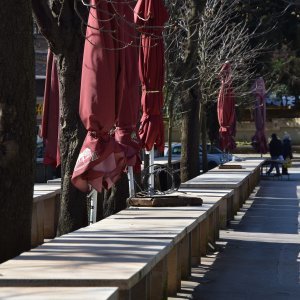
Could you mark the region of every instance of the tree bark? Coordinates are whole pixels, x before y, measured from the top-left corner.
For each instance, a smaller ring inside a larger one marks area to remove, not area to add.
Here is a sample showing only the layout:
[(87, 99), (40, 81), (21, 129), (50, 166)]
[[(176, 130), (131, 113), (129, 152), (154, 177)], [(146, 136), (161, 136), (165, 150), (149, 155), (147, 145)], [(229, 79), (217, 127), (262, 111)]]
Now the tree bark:
[(184, 182), (190, 179), (199, 175), (199, 111), (199, 100), (195, 90), (191, 89), (184, 100), (183, 111), (184, 111), (182, 119), (182, 137), (181, 141), (182, 145), (181, 160), (181, 181)]
[(74, 40), (73, 47), (71, 51), (66, 48), (63, 54), (58, 56), (58, 69), (60, 81), (61, 113), (60, 151), (61, 159), (62, 181), (61, 207), (59, 220), (58, 233), (59, 235), (73, 231), (87, 225), (88, 224), (87, 203), (86, 194), (81, 192), (74, 187), (71, 182), (72, 174), (81, 148), (82, 142), (85, 136), (85, 130), (80, 119), (78, 111), (80, 90), (83, 38)]
[(123, 172), (123, 174), (117, 183), (113, 185), (113, 187), (109, 190), (104, 192), (103, 213), (103, 217), (107, 217), (120, 211), (126, 208), (126, 200), (129, 196), (129, 190), (127, 174)]
[(201, 105), (201, 109), (200, 120), (201, 124), (200, 128), (201, 134), (202, 155), (202, 169), (204, 173), (208, 171), (208, 167), (207, 150), (207, 137), (206, 139), (207, 132), (206, 121), (207, 123), (206, 114), (207, 114), (206, 105), (202, 103)]
[[(54, 0), (50, 1), (40, 0), (32, 0), (35, 17), (41, 32), (48, 41), (51, 49), (56, 54), (60, 88), (61, 113), (60, 124), (61, 128), (60, 137), (60, 147), (62, 178), (62, 184), (61, 205), (58, 232), (59, 235), (73, 231), (87, 225), (88, 221), (86, 194), (82, 193), (73, 186), (71, 182), (71, 178), (82, 143), (85, 136), (85, 131), (80, 118), (78, 110), (79, 106), (81, 73), (84, 40), (81, 21), (75, 10), (73, 0), (66, 0), (62, 1)], [(87, 18), (85, 9), (82, 17)]]
[(34, 61), (33, 38), (33, 25), (31, 11), (31, 1), (19, 0), (12, 0), (1, 3), (0, 17), (1, 21), (0, 26), (0, 108), (0, 263), (31, 248), (31, 225), (33, 194), (36, 134), (34, 84)]
[[(176, 59), (171, 67), (174, 78), (183, 78), (188, 80), (179, 88), (187, 94), (182, 101), (183, 118), (182, 123), (182, 134), (181, 138), (182, 142), (181, 169), (181, 181), (183, 182), (199, 174), (199, 109), (198, 96), (196, 95), (197, 85), (197, 79), (191, 80), (197, 72), (198, 38), (199, 17), (205, 6), (206, 0), (192, 0), (189, 15), (188, 25), (186, 29), (188, 37), (184, 55), (182, 60)], [(179, 1), (175, 4), (182, 5)]]

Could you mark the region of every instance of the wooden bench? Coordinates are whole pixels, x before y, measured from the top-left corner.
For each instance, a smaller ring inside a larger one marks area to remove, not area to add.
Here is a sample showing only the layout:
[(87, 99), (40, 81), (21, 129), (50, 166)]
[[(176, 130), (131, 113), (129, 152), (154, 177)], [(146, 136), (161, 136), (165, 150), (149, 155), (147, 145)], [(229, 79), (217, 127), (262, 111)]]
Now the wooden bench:
[(180, 287), (180, 280), (187, 277), (190, 273), (192, 263), (200, 263), (201, 251), (209, 240), (213, 241), (217, 238), (219, 201), (215, 201), (215, 203), (194, 207), (150, 208), (130, 208), (92, 225), (54, 239), (36, 248), (0, 265), (0, 286), (42, 286), (46, 287), (63, 286), (95, 286), (100, 287), (115, 286), (120, 289), (120, 299), (162, 299), (169, 295), (174, 295)]
[(224, 164), (224, 166), (228, 165), (232, 166), (237, 165), (243, 167), (240, 169), (225, 169), (215, 168), (209, 171), (208, 173), (220, 173), (218, 174), (224, 173), (230, 175), (236, 174), (239, 173), (246, 173), (249, 175), (247, 179), (248, 179), (249, 183), (248, 185), (249, 189), (248, 193), (250, 196), (250, 194), (258, 184), (260, 179), (260, 169), (262, 164), (264, 163), (265, 159), (253, 159), (251, 160), (247, 160), (240, 162), (229, 162)]
[[(216, 168), (204, 174), (198, 176), (188, 181), (181, 184), (181, 188), (202, 189), (234, 189), (233, 204), (233, 210), (235, 214), (243, 204), (244, 202), (249, 196), (258, 181), (258, 176), (261, 164), (264, 160), (260, 160), (256, 162), (248, 161), (236, 162), (246, 168), (244, 171), (236, 170), (224, 170)], [(252, 164), (252, 167), (249, 166)]]
[(213, 189), (234, 189), (233, 204), (233, 210), (235, 214), (238, 211), (244, 201), (247, 199), (248, 195), (249, 186), (248, 185), (248, 174), (237, 173), (233, 174), (219, 173), (221, 174), (205, 173), (188, 181), (181, 184), (181, 188), (185, 188), (202, 189), (206, 188)]
[(233, 205), (233, 199), (234, 191), (231, 189), (226, 190), (222, 189), (205, 189), (185, 188), (181, 188), (177, 191), (181, 192), (188, 193), (199, 196), (203, 201), (204, 204), (212, 204), (219, 201), (219, 224), (221, 229), (225, 229), (227, 226), (230, 220), (232, 220), (234, 216)]
[(62, 300), (89, 300), (93, 299), (102, 300), (119, 300), (118, 289), (112, 287), (108, 288), (90, 287), (12, 287), (8, 288), (2, 287), (0, 290), (0, 299), (17, 300)]

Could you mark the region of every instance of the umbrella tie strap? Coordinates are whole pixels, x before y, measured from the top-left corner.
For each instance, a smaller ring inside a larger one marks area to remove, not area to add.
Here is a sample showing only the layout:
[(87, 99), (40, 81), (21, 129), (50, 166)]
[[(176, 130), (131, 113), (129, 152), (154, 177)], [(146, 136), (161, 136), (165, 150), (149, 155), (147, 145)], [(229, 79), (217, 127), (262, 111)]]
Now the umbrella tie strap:
[(159, 93), (163, 91), (158, 90), (149, 90), (143, 89), (143, 93), (144, 91), (146, 94), (155, 93)]

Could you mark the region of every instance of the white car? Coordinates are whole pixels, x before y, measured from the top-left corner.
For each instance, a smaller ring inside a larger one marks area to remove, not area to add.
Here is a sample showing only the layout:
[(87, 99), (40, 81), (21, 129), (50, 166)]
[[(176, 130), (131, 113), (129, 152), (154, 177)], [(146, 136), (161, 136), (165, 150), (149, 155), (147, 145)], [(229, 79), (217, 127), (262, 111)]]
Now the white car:
[[(215, 146), (213, 145), (208, 144), (207, 147), (207, 151), (208, 169), (212, 169), (221, 164), (223, 164), (227, 162), (232, 160), (233, 156), (230, 154), (225, 153), (221, 150)], [(175, 158), (181, 155), (181, 143), (172, 143), (172, 157)], [(202, 146), (199, 147), (200, 165), (200, 169), (202, 169)], [(168, 147), (166, 144), (164, 151), (164, 156), (168, 156)]]

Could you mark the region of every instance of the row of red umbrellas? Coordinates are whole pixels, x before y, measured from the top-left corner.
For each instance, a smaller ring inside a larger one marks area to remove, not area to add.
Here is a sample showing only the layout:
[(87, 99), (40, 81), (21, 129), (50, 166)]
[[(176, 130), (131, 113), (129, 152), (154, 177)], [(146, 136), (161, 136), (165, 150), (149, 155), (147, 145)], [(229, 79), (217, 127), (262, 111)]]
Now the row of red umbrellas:
[[(72, 178), (73, 184), (82, 191), (87, 191), (92, 187), (99, 191), (104, 187), (109, 188), (115, 183), (127, 166), (140, 166), (139, 154), (140, 144), (139, 136), (137, 132), (138, 115), (140, 106), (138, 73), (142, 82), (142, 103), (143, 111), (141, 137), (144, 146), (151, 147), (156, 141), (159, 146), (163, 145), (161, 120), (156, 121), (161, 115), (163, 100), (162, 94), (163, 76), (163, 51), (161, 34), (164, 23), (167, 19), (167, 13), (162, 21), (160, 17), (163, 11), (163, 5), (161, 1), (145, 0), (139, 0), (133, 9), (130, 4), (131, 0), (115, 2), (93, 0), (90, 10), (84, 50), (80, 102), (80, 117), (88, 132), (79, 155)], [(138, 71), (138, 54), (135, 40), (137, 35), (132, 21), (135, 21), (141, 34), (141, 42), (139, 64)], [(159, 30), (153, 32), (150, 26), (158, 26)], [(153, 98), (149, 91), (158, 91)], [(155, 45), (151, 40), (155, 37)], [(153, 138), (156, 134), (159, 138)]]
[(219, 77), (221, 81), (221, 86), (218, 98), (217, 107), (218, 119), (220, 127), (219, 132), (220, 141), (220, 145), (221, 149), (228, 152), (236, 148), (236, 144), (234, 138), (236, 131), (236, 125), (235, 102), (235, 98), (232, 85), (232, 79), (231, 66), (229, 62), (225, 62), (222, 67), (219, 73)]
[[(232, 151), (236, 146), (234, 139), (236, 132), (235, 98), (232, 85), (232, 81), (231, 66), (229, 62), (226, 62), (222, 67), (219, 76), (221, 80), (221, 86), (218, 98), (217, 109), (219, 123), (220, 127), (219, 131), (220, 139), (220, 148), (228, 152)], [(254, 118), (256, 130), (255, 134), (252, 138), (252, 143), (256, 151), (262, 154), (267, 153), (268, 149), (265, 132), (266, 114), (266, 106), (265, 102), (266, 94), (265, 84), (263, 78), (259, 76), (255, 81), (252, 87), (252, 92), (255, 97)]]
[[(110, 188), (118, 179), (127, 166), (139, 168), (140, 164), (139, 151), (141, 146), (150, 151), (155, 144), (160, 151), (164, 146), (162, 109), (163, 105), (164, 59), (164, 54), (162, 34), (164, 24), (168, 19), (168, 14), (161, 0), (139, 0), (133, 9), (131, 0), (126, 0), (117, 2), (92, 0), (89, 15), (84, 50), (79, 111), (82, 122), (87, 130), (87, 134), (79, 155), (72, 178), (73, 184), (82, 191), (88, 191), (92, 187), (99, 191), (103, 188)], [(220, 127), (220, 141), (222, 149), (229, 151), (235, 148), (234, 140), (236, 119), (235, 114), (235, 104), (232, 86), (231, 69), (229, 61), (223, 65), (219, 75), (221, 80), (221, 87), (218, 99), (218, 116)], [(43, 135), (46, 140), (46, 151), (45, 162), (56, 164), (59, 160), (57, 148), (58, 125), (51, 136), (47, 131), (48, 117), (57, 118), (53, 122), (58, 124), (59, 106), (58, 83), (55, 63), (52, 53), (49, 53), (47, 73), (43, 127)], [(139, 96), (139, 77), (142, 85), (142, 96), (141, 100), (142, 114), (139, 135), (137, 131), (137, 125), (139, 118), (140, 101)], [(136, 28), (140, 33), (140, 48), (136, 47)], [(132, 26), (134, 21), (137, 27)], [(139, 48), (139, 60), (137, 50)]]
[(164, 151), (164, 145), (163, 114), (162, 116), (163, 100), (164, 70), (164, 47), (162, 35), (163, 27), (169, 17), (165, 7), (161, 1), (138, 1), (135, 10), (135, 16), (134, 21), (141, 33), (139, 53), (139, 74), (142, 85), (142, 96), (141, 100), (142, 110), (142, 115), (140, 128), (139, 132), (143, 147), (149, 152), (156, 143), (157, 150)]

